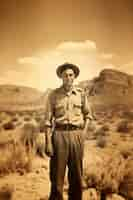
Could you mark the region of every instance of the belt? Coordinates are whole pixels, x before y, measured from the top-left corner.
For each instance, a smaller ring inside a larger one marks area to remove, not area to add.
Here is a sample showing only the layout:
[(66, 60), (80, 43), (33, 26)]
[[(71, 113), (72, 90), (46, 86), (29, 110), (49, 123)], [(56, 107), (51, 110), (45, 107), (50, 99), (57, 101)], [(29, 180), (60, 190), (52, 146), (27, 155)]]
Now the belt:
[(56, 124), (55, 127), (56, 130), (71, 130), (69, 131), (74, 130), (81, 130), (82, 128), (75, 125), (69, 124)]

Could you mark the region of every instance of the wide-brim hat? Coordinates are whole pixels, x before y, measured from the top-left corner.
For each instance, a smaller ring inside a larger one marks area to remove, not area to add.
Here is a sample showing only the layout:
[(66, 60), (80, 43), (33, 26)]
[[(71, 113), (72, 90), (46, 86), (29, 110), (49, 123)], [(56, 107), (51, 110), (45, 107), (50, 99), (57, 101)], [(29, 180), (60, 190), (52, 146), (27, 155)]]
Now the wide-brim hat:
[(75, 77), (76, 78), (77, 78), (80, 72), (79, 67), (77, 65), (69, 63), (65, 63), (63, 64), (58, 66), (56, 72), (58, 77), (61, 78), (62, 72), (67, 69), (72, 69), (74, 71)]

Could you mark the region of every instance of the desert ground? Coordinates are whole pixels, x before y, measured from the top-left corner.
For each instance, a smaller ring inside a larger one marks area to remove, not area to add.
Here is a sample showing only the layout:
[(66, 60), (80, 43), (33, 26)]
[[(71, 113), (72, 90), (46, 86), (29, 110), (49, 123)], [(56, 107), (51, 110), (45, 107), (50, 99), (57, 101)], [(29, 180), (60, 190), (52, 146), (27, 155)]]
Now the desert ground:
[[(83, 189), (83, 200), (112, 199), (133, 199), (133, 126), (132, 122), (133, 118), (133, 110), (119, 106), (118, 107), (105, 109), (96, 110), (94, 114), (94, 119), (92, 123), (89, 127), (85, 143), (84, 154), (84, 166)], [(1, 112), (0, 115), (0, 155), (0, 200), (5, 200), (9, 199), (14, 200), (47, 200), (50, 188), (49, 175), (49, 158), (44, 154), (45, 142), (45, 134), (43, 131), (43, 127), (44, 113), (33, 112), (18, 112), (13, 113), (5, 112)], [(67, 177), (66, 175), (64, 186), (64, 199), (67, 199), (67, 194), (68, 186)]]

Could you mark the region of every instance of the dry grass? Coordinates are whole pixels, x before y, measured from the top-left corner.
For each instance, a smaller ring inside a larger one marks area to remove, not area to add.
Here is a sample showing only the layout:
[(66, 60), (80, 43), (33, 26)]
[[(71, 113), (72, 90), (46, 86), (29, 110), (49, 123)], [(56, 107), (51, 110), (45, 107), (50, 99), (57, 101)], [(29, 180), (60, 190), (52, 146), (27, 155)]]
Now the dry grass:
[(89, 189), (83, 192), (83, 200), (100, 200), (100, 193), (97, 192), (95, 188), (89, 188)]
[(114, 149), (118, 151), (123, 157), (123, 158), (127, 159), (128, 157), (133, 155), (133, 145), (132, 136), (131, 138), (130, 134), (124, 134), (124, 136), (119, 133), (115, 132), (111, 132), (108, 137), (105, 137), (106, 142), (106, 146), (112, 149)]
[(7, 184), (3, 185), (0, 189), (0, 200), (12, 200), (14, 189), (13, 185), (10, 185)]
[(3, 129), (6, 130), (11, 130), (15, 129), (15, 126), (12, 121), (10, 121), (4, 124), (3, 125)]
[(7, 145), (6, 146), (4, 149), (3, 145), (1, 149), (0, 147), (0, 175), (2, 176), (9, 173), (14, 172), (19, 172), (21, 173), (30, 171), (32, 162), (32, 155), (28, 154), (27, 153), (24, 147), (21, 143), (17, 144), (12, 143)]
[(108, 194), (106, 197), (106, 200), (125, 200), (125, 198), (124, 197), (114, 193), (110, 193), (112, 194)]
[(104, 136), (106, 136), (110, 128), (109, 125), (105, 124), (107, 125), (103, 125), (97, 128), (94, 133), (95, 137)]
[(86, 150), (84, 160), (84, 176), (86, 183), (88, 187), (94, 187), (99, 190), (106, 193), (111, 192), (118, 192), (120, 183), (122, 182), (124, 175), (125, 165), (125, 161), (118, 151), (113, 150), (109, 148), (104, 149), (94, 148), (93, 146), (93, 149), (90, 149)]
[(131, 141), (120, 141), (118, 144), (118, 148), (122, 156), (126, 159), (132, 156), (133, 156), (133, 142)]
[(123, 181), (120, 186), (120, 193), (126, 197), (128, 199), (133, 199), (133, 157), (129, 157), (127, 161), (126, 167), (125, 174)]
[(1, 132), (0, 143), (0, 176), (13, 172), (18, 172), (22, 173), (27, 172), (31, 170), (32, 162), (33, 155), (32, 152), (28, 152), (23, 144), (20, 140), (20, 132), (17, 130), (13, 131), (5, 131)]
[(44, 157), (45, 155), (44, 156), (45, 142), (45, 135), (44, 133), (40, 133), (40, 128), (37, 124), (30, 122), (29, 122), (25, 124), (24, 125), (21, 130), (21, 131), (20, 135), (21, 133), (20, 139), (22, 143), (28, 151), (34, 153), (32, 154), (36, 154), (38, 152), (40, 156)]
[(117, 131), (123, 133), (127, 133), (131, 131), (132, 129), (133, 128), (129, 125), (130, 123), (130, 121), (126, 119), (122, 120), (121, 120), (117, 126)]
[(123, 118), (130, 119), (128, 120), (133, 120), (133, 111), (131, 110), (132, 111), (126, 110), (123, 112)]
[(100, 136), (100, 134), (97, 138), (96, 142), (96, 146), (101, 148), (105, 148), (107, 145), (107, 140), (105, 136)]
[(44, 158), (46, 156), (45, 153), (45, 134), (43, 133), (39, 133), (37, 134), (36, 143), (36, 148), (37, 154), (38, 152), (40, 156)]
[[(133, 189), (133, 163), (131, 158), (133, 155), (133, 144), (130, 137), (128, 140), (129, 133), (132, 132), (131, 120), (127, 119), (118, 118), (108, 119), (117, 121), (112, 125), (105, 116), (101, 121), (101, 123), (99, 126), (98, 120), (94, 126), (89, 127), (88, 132), (87, 139), (85, 147), (84, 162), (84, 176), (86, 191), (85, 199), (100, 199), (97, 195), (97, 191), (99, 191), (98, 195), (100, 194), (105, 194), (106, 199), (108, 193), (117, 193), (122, 192), (120, 193), (131, 200), (133, 196), (132, 187)], [(2, 132), (1, 134), (0, 141), (0, 177), (13, 172), (18, 172), (22, 175), (23, 173), (28, 172), (33, 169), (33, 157), (35, 160), (35, 153), (39, 153), (43, 158), (46, 156), (44, 152), (45, 146), (45, 140), (44, 125), (42, 115), (35, 112), (30, 114), (26, 112), (22, 116), (14, 117), (11, 122), (15, 124), (20, 122), (19, 130), (16, 126), (15, 130)], [(119, 132), (112, 132), (117, 129)], [(112, 129), (114, 125), (116, 129)]]

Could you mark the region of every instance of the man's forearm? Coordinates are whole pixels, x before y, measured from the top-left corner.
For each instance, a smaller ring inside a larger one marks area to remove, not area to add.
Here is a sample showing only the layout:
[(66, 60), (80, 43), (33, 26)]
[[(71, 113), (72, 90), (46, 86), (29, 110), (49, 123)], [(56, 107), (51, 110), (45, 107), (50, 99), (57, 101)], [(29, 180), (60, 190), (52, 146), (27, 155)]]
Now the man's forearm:
[(87, 131), (89, 124), (90, 126), (91, 120), (89, 119), (87, 119), (85, 120), (84, 131)]
[(45, 137), (46, 141), (45, 150), (46, 155), (50, 157), (53, 156), (54, 152), (53, 150), (52, 139), (52, 129), (51, 128), (47, 128), (46, 130)]
[(90, 126), (91, 120), (90, 119), (86, 119), (85, 121), (83, 133), (84, 133), (84, 137), (85, 139), (87, 132), (89, 124)]
[(51, 128), (47, 127), (46, 130), (45, 136), (46, 142), (46, 144), (51, 144), (52, 142), (51, 138), (52, 134), (51, 132)]

